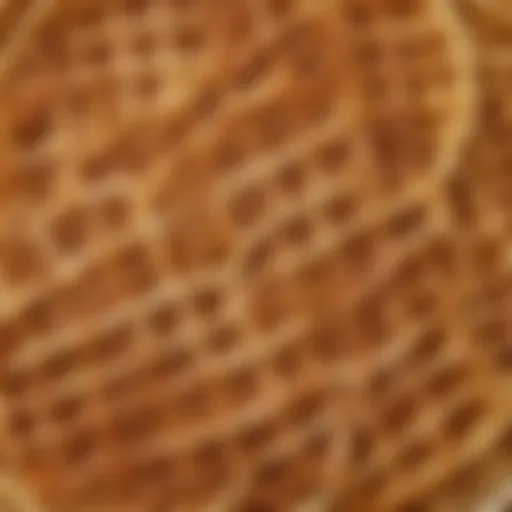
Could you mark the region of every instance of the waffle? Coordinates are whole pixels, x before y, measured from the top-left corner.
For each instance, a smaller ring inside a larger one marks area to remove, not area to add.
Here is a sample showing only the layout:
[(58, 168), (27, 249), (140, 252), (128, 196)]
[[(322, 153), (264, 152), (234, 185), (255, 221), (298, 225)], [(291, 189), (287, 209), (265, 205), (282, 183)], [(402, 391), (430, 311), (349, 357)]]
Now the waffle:
[(35, 497), (24, 486), (19, 483), (18, 479), (12, 477), (12, 475), (9, 476), (3, 475), (0, 481), (0, 505), (2, 510), (16, 512), (41, 512), (41, 505)]
[[(5, 411), (6, 464), (37, 492), (50, 511), (285, 510), (400, 510), (431, 494), (503, 437), (509, 416), (490, 364), (473, 353), (459, 308), (458, 265), (462, 242), (453, 236), (450, 213), (443, 196), (474, 119), (474, 72), (469, 42), (448, 3), (441, 1), (131, 0), (39, 2), (23, 38), (10, 38), (1, 75), (2, 149), (0, 256), (3, 355), (0, 375)], [(379, 378), (390, 371), (397, 375), (389, 390)]]
[[(460, 0), (457, 5), (460, 18), (468, 30), (474, 42), (478, 81), (480, 88), (473, 133), (463, 151), (445, 190), (445, 196), (453, 218), (454, 233), (460, 245), (460, 267), (464, 269), (463, 316), (467, 324), (471, 351), (487, 362), (495, 375), (500, 377), (499, 387), (510, 397), (510, 282), (509, 255), (510, 211), (508, 165), (509, 146), (506, 136), (510, 129), (509, 111), (511, 102), (508, 86), (510, 67), (507, 57), (512, 41), (507, 2), (474, 2)], [(500, 490), (504, 479), (511, 472), (510, 431), (502, 439), (473, 470), (480, 482), (486, 482), (480, 500), (490, 510), (498, 510), (507, 506)]]
[[(482, 93), (475, 132), (471, 140), (471, 149), (466, 151), (446, 195), (450, 204), (464, 250), (467, 273), (465, 310), (472, 329), (473, 350), (488, 360), (494, 372), (502, 378), (500, 386), (510, 394), (510, 299), (510, 206), (507, 196), (510, 186), (508, 172), (509, 150), (505, 135), (510, 129), (509, 113), (511, 100), (507, 85), (510, 73), (510, 65), (506, 56), (512, 44), (508, 7), (505, 2), (460, 2), (459, 9), (478, 46), (478, 63)], [(502, 450), (496, 458), (503, 469), (501, 474), (510, 474), (511, 463), (510, 450)], [(493, 492), (497, 496), (489, 501), (499, 502), (499, 492)]]
[(481, 9), (485, 12), (490, 13), (495, 17), (501, 17), (502, 22), (509, 23), (512, 19), (512, 9), (509, 2), (505, 0), (478, 0), (478, 2), (475, 2), (478, 6)]
[(509, 271), (510, 247), (509, 236), (511, 223), (509, 170), (510, 152), (507, 136), (511, 127), (509, 116), (511, 101), (507, 86), (511, 67), (506, 56), (512, 46), (512, 33), (505, 18), (477, 3), (460, 2), (460, 11), (478, 44), (478, 64), (482, 92), (474, 133), (470, 140), (470, 146), (463, 153), (460, 164), (455, 168), (453, 177), (446, 190), (446, 194), (457, 229), (459, 239), (464, 246), (465, 264), (468, 276), (465, 307), (469, 317), (474, 321), (475, 345), (492, 361), (493, 369), (508, 381), (509, 373), (510, 349), (507, 336), (510, 313)]

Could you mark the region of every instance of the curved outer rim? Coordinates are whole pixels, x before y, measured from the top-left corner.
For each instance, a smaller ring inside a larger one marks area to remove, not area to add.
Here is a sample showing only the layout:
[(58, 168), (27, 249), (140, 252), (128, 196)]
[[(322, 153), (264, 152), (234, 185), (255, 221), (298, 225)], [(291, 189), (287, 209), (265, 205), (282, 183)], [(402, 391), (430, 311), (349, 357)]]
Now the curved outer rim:
[(432, 167), (432, 173), (435, 178), (439, 177), (443, 179), (453, 171), (464, 151), (465, 144), (476, 129), (478, 86), (476, 78), (476, 63), (474, 47), (468, 32), (464, 27), (462, 21), (456, 13), (453, 4), (454, 0), (433, 0), (432, 5), (440, 14), (446, 25), (443, 30), (453, 35), (449, 40), (452, 63), (455, 63), (457, 71), (457, 101), (459, 105), (453, 118), (447, 120), (447, 132), (439, 149), (439, 154)]
[(458, 126), (453, 128), (454, 137), (458, 139), (452, 152), (446, 155), (444, 164), (449, 168), (454, 162), (460, 152), (461, 145), (476, 130), (477, 98), (479, 89), (476, 78), (476, 65), (475, 50), (468, 31), (464, 29), (462, 21), (455, 12), (452, 4), (444, 0), (437, 0), (439, 6), (438, 8), (443, 10), (444, 14), (456, 36), (451, 42), (454, 49), (454, 57), (461, 65), (462, 79), (464, 80), (463, 87), (463, 97), (462, 101), (464, 108), (458, 123)]
[[(434, 0), (432, 5), (439, 13), (444, 24), (443, 30), (454, 35), (450, 39), (450, 45), (452, 56), (452, 62), (456, 63), (457, 69), (457, 85), (461, 88), (457, 95), (457, 110), (453, 117), (447, 120), (447, 133), (441, 144), (438, 155), (432, 167), (432, 172), (428, 172), (426, 178), (416, 185), (432, 184), (436, 193), (439, 178), (444, 179), (453, 169), (463, 151), (463, 147), (465, 143), (475, 130), (476, 108), (478, 88), (475, 78), (475, 60), (472, 50), (473, 46), (467, 33), (451, 5), (445, 0)], [(29, 42), (34, 29), (49, 16), (57, 3), (53, 0), (39, 0), (26, 14), (19, 32), (8, 42), (10, 49), (4, 49), (3, 58), (0, 62), (0, 79), (4, 77), (9, 68), (13, 64)], [(19, 497), (23, 512), (39, 512), (41, 509), (22, 485), (15, 479), (8, 477), (0, 477), (0, 489), (10, 489), (10, 494), (14, 493)], [(488, 0), (475, 0), (481, 3), (488, 3)]]

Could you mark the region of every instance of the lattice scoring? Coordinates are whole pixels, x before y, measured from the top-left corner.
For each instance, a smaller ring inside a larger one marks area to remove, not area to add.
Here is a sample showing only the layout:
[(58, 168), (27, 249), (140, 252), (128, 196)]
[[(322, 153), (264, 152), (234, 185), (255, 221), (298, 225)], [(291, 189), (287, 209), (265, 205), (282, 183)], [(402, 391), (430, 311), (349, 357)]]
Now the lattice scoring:
[[(383, 407), (383, 425), (375, 424), (378, 449), (354, 480), (364, 486), (367, 474), (390, 462), (398, 465), (382, 493), (363, 492), (379, 510), (403, 504), (423, 483), (424, 475), (449, 461), (456, 467), (480, 441), (498, 435), (503, 423), (500, 401), (493, 399), (488, 374), (456, 340), (463, 334), (451, 316), (456, 301), (447, 287), (458, 260), (438, 191), (457, 153), (472, 113), (471, 69), (463, 37), (446, 3), (416, 0), (298, 2), (293, 1), (113, 1), (103, 2), (60, 2), (4, 82), (4, 139), (6, 171), (2, 176), (3, 224), (0, 233), (0, 266), (5, 303), (3, 329), (9, 356), (4, 373), (11, 461), (21, 467), (51, 505), (78, 507), (90, 501), (156, 511), (173, 504), (187, 509), (221, 500), (241, 509), (248, 502), (272, 510), (286, 510), (312, 495), (335, 492), (349, 476), (343, 459), (330, 456), (347, 435), (362, 436), (357, 424), (367, 413), (356, 414), (333, 390), (333, 381), (358, 373), (356, 395), (369, 411)], [(437, 391), (376, 399), (367, 388), (371, 387), (380, 358), (395, 357), (404, 344), (420, 345), (438, 323), (443, 348), (421, 372)], [(424, 438), (399, 446), (395, 435), (418, 407), (434, 425)], [(473, 430), (460, 454), (452, 446), (475, 416), (486, 428)], [(446, 404), (443, 386), (458, 388), (454, 401)], [(410, 468), (423, 459), (427, 468)]]

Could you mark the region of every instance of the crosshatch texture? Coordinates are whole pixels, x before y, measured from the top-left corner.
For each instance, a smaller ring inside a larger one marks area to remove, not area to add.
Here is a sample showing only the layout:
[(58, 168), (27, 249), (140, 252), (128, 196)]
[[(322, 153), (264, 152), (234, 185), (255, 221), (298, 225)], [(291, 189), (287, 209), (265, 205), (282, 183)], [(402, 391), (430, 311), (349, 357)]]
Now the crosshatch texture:
[[(17, 482), (4, 493), (16, 512), (200, 512), (324, 512), (470, 511), (493, 494), (511, 470), (512, 438), (510, 244), (510, 139), (512, 12), (505, 0), (29, 0), (0, 3), (0, 401), (1, 469)], [(38, 498), (16, 502), (18, 486)]]

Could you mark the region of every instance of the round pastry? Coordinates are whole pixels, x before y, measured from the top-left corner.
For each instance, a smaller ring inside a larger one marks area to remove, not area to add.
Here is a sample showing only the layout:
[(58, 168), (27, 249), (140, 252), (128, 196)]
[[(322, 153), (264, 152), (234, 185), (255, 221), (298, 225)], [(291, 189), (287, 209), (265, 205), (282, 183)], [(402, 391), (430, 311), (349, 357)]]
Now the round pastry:
[[(380, 511), (400, 506), (454, 469), (502, 431), (504, 411), (487, 370), (460, 340), (464, 330), (452, 318), (456, 295), (448, 284), (457, 272), (457, 250), (442, 193), (473, 122), (475, 90), (470, 47), (449, 5), (443, 0), (62, 0), (36, 3), (38, 15), (23, 23), (26, 37), (8, 39), (1, 76), (0, 303), (2, 342), (1, 387), (5, 408), (6, 464), (18, 471), (52, 511), (113, 510), (144, 512), (176, 510), (292, 510), (322, 504), (339, 495), (352, 510), (363, 510), (361, 499)], [(431, 392), (406, 388), (410, 368), (399, 363), (408, 345)], [(382, 368), (397, 363), (398, 394), (374, 382)], [(397, 465), (382, 489), (375, 478), (390, 463)], [(405, 437), (411, 414), (421, 420)], [(365, 448), (368, 436), (375, 439), (377, 450)]]

